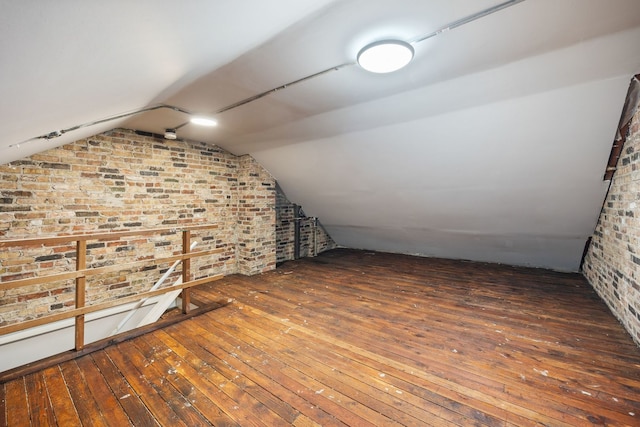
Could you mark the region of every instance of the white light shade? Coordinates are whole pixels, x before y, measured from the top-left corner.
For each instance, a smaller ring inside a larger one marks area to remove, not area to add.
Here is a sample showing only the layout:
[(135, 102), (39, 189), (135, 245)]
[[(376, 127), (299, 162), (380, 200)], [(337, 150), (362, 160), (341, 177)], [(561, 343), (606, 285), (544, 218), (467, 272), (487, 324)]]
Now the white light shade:
[(366, 46), (358, 53), (357, 60), (358, 64), (365, 70), (376, 73), (389, 73), (400, 69), (407, 65), (412, 60), (414, 53), (413, 47), (408, 43), (402, 41), (390, 40), (386, 40), (373, 43)]
[(191, 123), (196, 125), (212, 127), (217, 125), (217, 121), (213, 119), (205, 117), (201, 117), (197, 116), (190, 119)]

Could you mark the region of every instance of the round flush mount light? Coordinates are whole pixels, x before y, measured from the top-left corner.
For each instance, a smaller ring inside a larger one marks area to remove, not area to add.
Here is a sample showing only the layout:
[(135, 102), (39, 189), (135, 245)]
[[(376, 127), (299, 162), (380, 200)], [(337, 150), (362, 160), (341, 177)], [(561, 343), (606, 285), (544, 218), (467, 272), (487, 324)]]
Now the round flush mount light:
[(203, 126), (212, 127), (217, 125), (217, 121), (213, 119), (207, 117), (195, 116), (197, 117), (192, 117), (190, 120), (191, 123), (196, 125)]
[(358, 52), (357, 60), (358, 64), (365, 70), (376, 73), (388, 73), (399, 70), (407, 65), (412, 60), (414, 53), (414, 49), (410, 44), (403, 41), (395, 40), (385, 40), (372, 43), (366, 46)]
[(169, 140), (173, 140), (177, 139), (177, 134), (175, 129), (166, 129), (164, 134), (164, 138)]

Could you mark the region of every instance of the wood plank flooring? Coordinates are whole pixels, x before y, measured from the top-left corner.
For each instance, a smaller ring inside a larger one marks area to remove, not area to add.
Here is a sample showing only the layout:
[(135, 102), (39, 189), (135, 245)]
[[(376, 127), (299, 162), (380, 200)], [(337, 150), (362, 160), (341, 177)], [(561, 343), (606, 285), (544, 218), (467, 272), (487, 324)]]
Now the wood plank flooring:
[(0, 385), (0, 425), (17, 426), (63, 425), (148, 426), (516, 426), (640, 426), (640, 350), (580, 275), (487, 264), (422, 258), (339, 249), (314, 258), (285, 263), (275, 271), (254, 277), (232, 276), (194, 290), (194, 298), (207, 303), (230, 297), (234, 302), (217, 310)]

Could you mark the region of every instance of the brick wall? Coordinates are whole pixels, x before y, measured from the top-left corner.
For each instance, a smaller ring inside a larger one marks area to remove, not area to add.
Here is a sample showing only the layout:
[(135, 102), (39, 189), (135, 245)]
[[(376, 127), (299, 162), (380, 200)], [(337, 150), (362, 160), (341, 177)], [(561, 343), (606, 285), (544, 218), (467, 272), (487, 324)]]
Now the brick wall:
[(250, 156), (245, 156), (240, 159), (238, 179), (238, 203), (237, 207), (238, 235), (238, 272), (247, 275), (258, 273), (274, 269), (276, 265), (276, 250), (275, 180)]
[[(191, 270), (194, 279), (214, 274), (255, 274), (275, 268), (275, 180), (249, 156), (237, 157), (217, 147), (195, 142), (170, 141), (125, 130), (115, 130), (41, 153), (22, 160), (0, 166), (0, 237), (5, 239), (100, 231), (117, 231), (214, 223), (219, 227), (215, 230), (194, 231), (192, 240), (197, 241), (199, 250), (219, 248), (222, 253), (192, 260)], [(173, 255), (181, 252), (181, 233), (167, 233), (156, 237), (90, 241), (87, 262), (93, 268)], [(0, 325), (59, 311), (73, 304), (74, 289), (72, 281), (61, 281), (21, 291), (15, 290), (0, 291)], [(75, 249), (72, 244), (0, 252), (0, 282), (75, 269)], [(94, 302), (115, 299), (148, 289), (170, 265), (161, 265), (120, 271), (87, 279), (87, 299)]]
[(591, 244), (586, 255), (583, 270), (585, 276), (632, 336), (636, 343), (640, 345), (640, 112), (638, 112), (631, 123), (629, 135), (622, 152), (596, 227)]
[[(291, 203), (283, 192), (278, 188), (276, 199), (276, 211), (277, 215), (276, 224), (277, 243), (276, 250), (278, 263), (295, 259), (295, 232), (296, 220), (295, 204)], [(300, 217), (299, 221), (300, 233), (300, 242), (299, 257), (307, 257), (314, 256), (322, 252), (335, 248), (336, 244), (328, 233), (324, 229), (319, 222), (316, 222), (315, 218), (307, 217), (303, 213)]]
[(276, 249), (277, 253), (277, 262), (280, 263), (285, 261), (294, 259), (294, 240), (295, 214), (294, 209), (295, 205), (291, 203), (281, 191), (277, 191), (276, 196), (276, 212), (277, 216), (276, 223), (277, 245)]

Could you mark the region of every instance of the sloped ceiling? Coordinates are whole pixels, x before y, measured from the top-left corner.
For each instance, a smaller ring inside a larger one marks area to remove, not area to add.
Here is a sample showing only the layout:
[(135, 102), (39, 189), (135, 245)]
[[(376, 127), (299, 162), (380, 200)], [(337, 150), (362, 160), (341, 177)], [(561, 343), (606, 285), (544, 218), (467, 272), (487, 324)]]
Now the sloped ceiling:
[[(640, 0), (526, 0), (414, 45), (417, 56), (407, 68), (390, 75), (371, 74), (352, 64), (361, 46), (380, 39), (413, 40), (502, 2), (498, 0), (255, 0), (125, 1), (93, 2), (62, 0), (54, 2), (3, 1), (0, 17), (1, 90), (0, 113), (3, 135), (0, 145), (0, 161), (4, 163), (116, 127), (126, 127), (160, 134), (187, 121), (188, 115), (172, 109), (160, 109), (84, 127), (50, 140), (32, 138), (163, 103), (197, 114), (212, 115), (237, 102), (281, 86), (285, 88), (217, 115), (218, 128), (180, 127), (178, 137), (214, 143), (236, 154), (250, 153), (275, 176), (291, 200), (303, 205), (307, 214), (318, 216), (337, 243), (349, 247), (577, 270), (585, 242), (595, 225), (608, 183), (601, 181), (629, 81), (640, 69)], [(294, 85), (287, 84), (325, 70), (329, 72)]]

